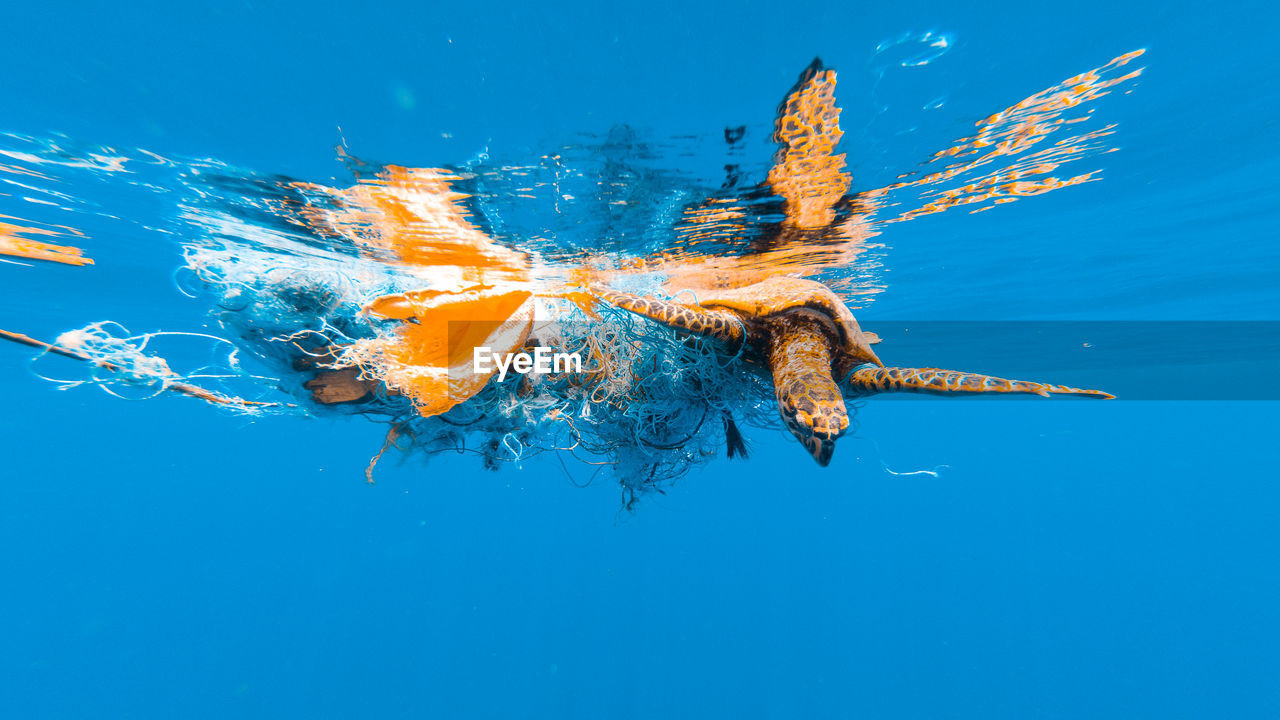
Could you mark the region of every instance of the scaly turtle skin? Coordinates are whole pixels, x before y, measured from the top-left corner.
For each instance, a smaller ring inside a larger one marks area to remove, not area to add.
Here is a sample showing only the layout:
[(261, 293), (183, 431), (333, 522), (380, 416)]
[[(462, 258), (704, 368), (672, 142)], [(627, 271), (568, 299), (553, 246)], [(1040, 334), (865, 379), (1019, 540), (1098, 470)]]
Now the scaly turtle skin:
[(1108, 393), (931, 368), (886, 368), (869, 346), (880, 341), (876, 334), (862, 331), (847, 306), (827, 287), (815, 281), (777, 276), (743, 288), (713, 292), (695, 304), (659, 300), (602, 288), (592, 289), (599, 299), (674, 328), (721, 341), (729, 352), (743, 352), (766, 365), (771, 372), (780, 415), (789, 429), (822, 467), (830, 462), (836, 441), (848, 428), (849, 420), (841, 385), (854, 396), (897, 391), (936, 393), (990, 393), (1071, 394), (1110, 398)]

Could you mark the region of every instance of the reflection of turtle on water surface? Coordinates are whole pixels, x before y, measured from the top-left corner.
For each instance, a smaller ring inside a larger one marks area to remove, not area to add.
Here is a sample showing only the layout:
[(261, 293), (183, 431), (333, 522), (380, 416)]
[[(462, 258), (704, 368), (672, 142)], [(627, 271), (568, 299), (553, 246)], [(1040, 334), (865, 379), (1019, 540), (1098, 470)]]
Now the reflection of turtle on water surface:
[(863, 331), (845, 304), (826, 286), (810, 280), (780, 277), (735, 290), (714, 292), (695, 305), (658, 300), (605, 289), (595, 291), (601, 299), (669, 326), (723, 342), (729, 353), (744, 351), (748, 358), (767, 366), (771, 373), (780, 415), (791, 431), (823, 467), (830, 462), (836, 440), (850, 425), (844, 397), (896, 391), (935, 393), (989, 393), (1076, 394), (1110, 399), (1108, 393), (947, 370), (885, 367), (870, 347), (881, 340), (874, 334)]

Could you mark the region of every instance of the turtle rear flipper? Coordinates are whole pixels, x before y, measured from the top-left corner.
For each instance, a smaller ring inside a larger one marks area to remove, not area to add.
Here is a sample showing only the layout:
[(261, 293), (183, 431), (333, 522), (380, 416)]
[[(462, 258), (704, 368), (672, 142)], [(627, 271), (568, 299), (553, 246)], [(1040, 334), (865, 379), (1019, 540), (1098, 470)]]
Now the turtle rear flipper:
[(355, 402), (367, 399), (375, 394), (380, 384), (378, 381), (362, 378), (360, 368), (349, 367), (333, 370), (326, 369), (318, 371), (314, 378), (304, 383), (304, 387), (311, 392), (313, 398), (316, 402), (327, 405)]
[(725, 410), (722, 414), (726, 444), (726, 451), (729, 459), (739, 456), (745, 460), (749, 458), (749, 451), (746, 442), (731, 413)]

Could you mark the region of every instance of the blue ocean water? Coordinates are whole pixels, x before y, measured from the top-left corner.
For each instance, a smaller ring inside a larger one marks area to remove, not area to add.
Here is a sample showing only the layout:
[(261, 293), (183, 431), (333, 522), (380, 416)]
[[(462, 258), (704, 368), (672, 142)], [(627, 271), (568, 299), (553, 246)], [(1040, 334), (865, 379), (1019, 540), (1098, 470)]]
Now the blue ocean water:
[[(0, 347), (1, 420), (0, 705), (6, 717), (1272, 717), (1280, 712), (1280, 573), (1274, 400), (1177, 400), (1191, 364), (1205, 385), (1267, 385), (1267, 376), (1234, 372), (1215, 346), (1191, 337), (1143, 380), (1170, 388), (1166, 400), (1095, 402), (871, 399), (828, 468), (818, 469), (784, 432), (753, 431), (750, 461), (712, 460), (626, 513), (611, 482), (577, 488), (551, 455), (486, 473), (471, 457), (387, 458), (371, 487), (363, 473), (386, 428), (357, 418), (241, 417), (174, 395), (130, 403), (86, 387), (63, 392), (32, 374), (28, 349)], [(954, 211), (882, 228), (884, 289), (860, 320), (1270, 321), (1280, 319), (1280, 252), (1276, 244), (1275, 12), (1259, 2), (1200, 8), (1104, 3), (980, 9), (951, 3), (879, 6), (830, 3), (597, 5), (233, 4), (186, 10), (156, 3), (106, 10), (71, 3), (3, 8), (0, 130), (76, 146), (134, 148), (322, 182), (341, 176), (335, 143), (378, 161), (430, 168), (490, 156), (529, 159), (582, 133), (600, 137), (624, 122), (646, 138), (716, 137), (725, 126), (766, 127), (783, 93), (816, 54), (839, 72), (845, 152), (857, 187), (880, 187), (1021, 98), (1139, 48), (1143, 75), (1094, 109), (1118, 150), (1082, 162), (1103, 178), (975, 215)], [(146, 196), (109, 181), (76, 176), (53, 190), (94, 203), (81, 228), (94, 268), (0, 265), (0, 326), (47, 338), (92, 320), (118, 320), (134, 330), (218, 331), (205, 306), (184, 297), (173, 279), (182, 251), (139, 230), (174, 221), (163, 187)], [(710, 149), (662, 154), (651, 164), (713, 178), (721, 156)], [(932, 349), (930, 362), (989, 357), (994, 373), (1004, 352), (977, 339)], [(757, 132), (754, 161), (766, 164), (770, 149)], [(24, 206), (7, 185), (4, 212)]]

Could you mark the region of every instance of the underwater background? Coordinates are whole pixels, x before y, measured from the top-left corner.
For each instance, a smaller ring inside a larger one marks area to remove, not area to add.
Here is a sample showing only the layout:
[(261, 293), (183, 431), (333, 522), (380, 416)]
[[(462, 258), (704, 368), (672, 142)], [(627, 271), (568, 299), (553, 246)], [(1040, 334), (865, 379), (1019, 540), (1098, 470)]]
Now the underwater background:
[[(372, 486), (364, 473), (387, 428), (355, 416), (234, 415), (172, 393), (131, 403), (86, 386), (64, 391), (34, 375), (29, 348), (0, 346), (0, 543), (0, 713), (7, 717), (1273, 717), (1280, 713), (1280, 486), (1276, 469), (1276, 321), (1280, 319), (1275, 10), (1261, 3), (966, 6), (953, 3), (603, 4), (237, 3), (186, 9), (155, 2), (110, 9), (58, 3), (0, 8), (0, 149), (9, 168), (40, 167), (39, 158), (87, 158), (109, 148), (322, 183), (350, 182), (335, 144), (362, 158), (414, 167), (529, 161), (564, 146), (581, 166), (626, 162), (628, 189), (671, 198), (681, 183), (712, 187), (725, 162), (724, 128), (746, 125), (745, 170), (768, 168), (770, 123), (779, 101), (814, 55), (838, 71), (843, 143), (856, 189), (883, 187), (1019, 100), (1138, 49), (1142, 74), (1089, 109), (1099, 126), (1116, 125), (1104, 149), (1076, 164), (1099, 178), (973, 215), (959, 209), (879, 227), (875, 300), (856, 313), (864, 326), (935, 322), (939, 340), (912, 339), (922, 362), (1103, 387), (1119, 400), (870, 398), (827, 468), (818, 468), (783, 430), (749, 429), (750, 460), (714, 458), (625, 510), (617, 486), (547, 454), (487, 471), (469, 455), (387, 455)], [(180, 244), (176, 175), (143, 176), (146, 188), (65, 166), (40, 178), (1, 175), (0, 214), (42, 225), (73, 221), (93, 266), (0, 264), (0, 327), (46, 338), (100, 319), (147, 331), (222, 333), (207, 304), (188, 296)], [(1069, 322), (1158, 335), (1160, 351), (1120, 353), (1081, 370), (1074, 359), (1019, 355), (1010, 323)], [(509, 216), (570, 248), (592, 248), (606, 224), (595, 210)], [(616, 217), (610, 252), (647, 251), (643, 221)], [(588, 150), (635, 137), (622, 160)]]

